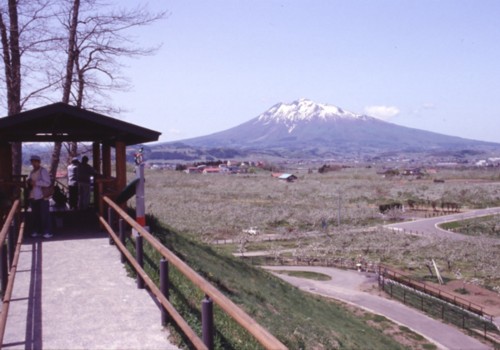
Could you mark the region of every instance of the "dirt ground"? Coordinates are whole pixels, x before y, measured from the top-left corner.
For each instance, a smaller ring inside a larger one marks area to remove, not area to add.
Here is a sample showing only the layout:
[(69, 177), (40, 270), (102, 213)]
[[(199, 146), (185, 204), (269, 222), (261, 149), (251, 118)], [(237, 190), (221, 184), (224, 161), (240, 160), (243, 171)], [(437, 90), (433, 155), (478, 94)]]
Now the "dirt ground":
[[(484, 307), (486, 313), (496, 317), (500, 316), (500, 296), (498, 293), (470, 283), (463, 284), (463, 282), (459, 280), (455, 280), (446, 283), (445, 285), (440, 285), (432, 283), (428, 283), (449, 293), (466, 300)], [(461, 289), (463, 288), (466, 290), (467, 294), (463, 294), (456, 292), (457, 289)]]

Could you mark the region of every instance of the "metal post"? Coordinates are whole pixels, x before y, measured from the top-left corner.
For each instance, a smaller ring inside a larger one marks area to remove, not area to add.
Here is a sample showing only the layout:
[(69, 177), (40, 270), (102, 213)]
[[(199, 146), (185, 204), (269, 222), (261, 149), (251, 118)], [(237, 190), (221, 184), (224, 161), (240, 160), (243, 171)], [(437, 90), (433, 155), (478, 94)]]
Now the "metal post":
[[(136, 259), (137, 263), (141, 266), (142, 269), (143, 265), (143, 237), (139, 235), (138, 235), (135, 242), (136, 244)], [(140, 289), (144, 289), (144, 281), (142, 277), (138, 274), (137, 275), (137, 287)]]
[(1, 289), (2, 295), (5, 293), (8, 281), (8, 256), (7, 247), (4, 243), (0, 249), (0, 269), (1, 277), (0, 275), (1, 281)]
[[(170, 286), (169, 275), (169, 266), (168, 261), (164, 258), (163, 257), (160, 261), (160, 289), (162, 293), (166, 298), (168, 301), (169, 297), (169, 290)], [(165, 308), (163, 306), (161, 309), (161, 319), (162, 325), (166, 325), (168, 322), (168, 314)]]
[(210, 296), (206, 295), (202, 302), (202, 340), (209, 350), (213, 350), (214, 348), (213, 320), (213, 301), (208, 297)]
[[(119, 220), (119, 235), (120, 241), (125, 247), (126, 245), (125, 224), (124, 220), (121, 217)], [(126, 262), (126, 258), (124, 253), (121, 253), (121, 262), (124, 263)]]
[(136, 186), (136, 220), (142, 227), (146, 227), (145, 212), (145, 202), (144, 179), (144, 163), (141, 163), (136, 166), (136, 170), (139, 181)]

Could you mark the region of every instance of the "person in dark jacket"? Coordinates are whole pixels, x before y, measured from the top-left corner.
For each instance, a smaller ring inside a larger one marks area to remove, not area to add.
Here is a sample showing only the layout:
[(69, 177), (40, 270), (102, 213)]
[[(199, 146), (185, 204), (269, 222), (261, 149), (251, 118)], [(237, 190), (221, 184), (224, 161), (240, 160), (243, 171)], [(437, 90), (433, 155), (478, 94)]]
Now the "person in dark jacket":
[(81, 162), (81, 163), (78, 167), (78, 174), (77, 178), (78, 182), (78, 195), (79, 193), (78, 199), (79, 199), (78, 203), (78, 207), (80, 210), (84, 210), (88, 209), (90, 201), (90, 194), (91, 178), (95, 175), (95, 171), (92, 166), (88, 165), (88, 160), (89, 160), (87, 156), (83, 156)]

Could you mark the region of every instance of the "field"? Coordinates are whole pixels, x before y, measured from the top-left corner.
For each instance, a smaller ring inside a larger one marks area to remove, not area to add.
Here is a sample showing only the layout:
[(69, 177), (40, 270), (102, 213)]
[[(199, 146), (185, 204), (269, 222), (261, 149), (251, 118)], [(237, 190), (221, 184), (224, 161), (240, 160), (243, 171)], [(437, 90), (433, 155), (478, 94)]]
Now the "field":
[[(410, 272), (415, 276), (426, 277), (430, 260), (435, 259), (446, 278), (453, 280), (459, 274), (466, 281), (500, 291), (500, 245), (490, 243), (488, 232), (476, 232), (474, 240), (460, 241), (414, 236), (386, 231), (382, 228), (383, 224), (406, 218), (443, 214), (440, 203), (459, 203), (461, 211), (470, 209), (500, 206), (500, 169), (460, 170), (447, 169), (421, 179), (398, 176), (388, 178), (378, 174), (373, 168), (353, 167), (323, 174), (301, 170), (288, 170), (299, 177), (295, 182), (287, 182), (271, 177), (271, 173), (258, 169), (249, 174), (227, 175), (188, 174), (174, 171), (149, 170), (146, 174), (147, 212), (153, 214), (176, 229), (205, 242), (227, 242), (218, 248), (243, 253), (264, 250), (276, 258), (314, 259), (332, 257), (374, 263), (383, 262)], [(420, 204), (411, 210), (407, 204), (404, 210), (393, 210), (382, 216), (378, 208), (382, 204), (398, 202), (404, 205), (410, 201)], [(434, 177), (445, 181), (434, 182)], [(438, 203), (433, 210), (431, 202)], [(489, 219), (498, 224), (498, 218)]]

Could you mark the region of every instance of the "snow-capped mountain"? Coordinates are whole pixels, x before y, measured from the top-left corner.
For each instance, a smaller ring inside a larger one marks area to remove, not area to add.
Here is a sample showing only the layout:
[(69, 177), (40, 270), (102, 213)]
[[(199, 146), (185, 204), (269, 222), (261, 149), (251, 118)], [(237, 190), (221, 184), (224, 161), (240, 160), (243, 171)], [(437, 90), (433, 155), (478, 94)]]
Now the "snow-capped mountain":
[(356, 114), (344, 110), (336, 106), (316, 103), (307, 99), (300, 99), (289, 104), (283, 103), (279, 103), (275, 105), (268, 110), (257, 117), (257, 122), (264, 123), (265, 126), (270, 123), (283, 124), (287, 126), (289, 132), (292, 132), (300, 122), (329, 121), (347, 119), (366, 119), (371, 117)]
[(245, 150), (289, 151), (315, 155), (352, 153), (359, 154), (371, 154), (389, 151), (405, 151), (454, 150), (488, 146), (499, 149), (499, 144), (476, 141), (400, 126), (368, 116), (353, 113), (332, 105), (316, 103), (307, 99), (300, 99), (290, 103), (280, 103), (276, 104), (260, 115), (244, 123), (230, 129), (205, 136), (179, 141), (183, 144), (196, 147), (213, 148), (227, 148)]

